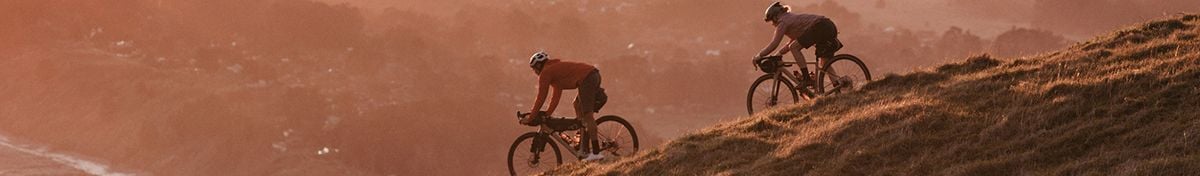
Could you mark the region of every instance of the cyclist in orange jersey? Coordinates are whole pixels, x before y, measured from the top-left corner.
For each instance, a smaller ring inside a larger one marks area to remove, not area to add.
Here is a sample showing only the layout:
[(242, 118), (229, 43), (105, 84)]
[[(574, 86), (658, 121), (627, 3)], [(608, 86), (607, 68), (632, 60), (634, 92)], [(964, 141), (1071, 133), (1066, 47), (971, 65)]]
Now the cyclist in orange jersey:
[[(544, 116), (549, 116), (556, 110), (563, 90), (578, 89), (578, 95), (574, 103), (577, 117), (583, 124), (586, 129), (580, 145), (580, 153), (587, 153), (586, 157), (580, 156), (586, 161), (602, 160), (604, 156), (599, 154), (599, 145), (594, 142), (597, 132), (596, 128), (597, 124), (593, 115), (598, 110), (596, 98), (602, 91), (600, 86), (601, 78), (598, 69), (591, 65), (578, 62), (564, 61), (557, 59), (552, 59), (544, 52), (536, 52), (530, 59), (530, 66), (538, 77), (538, 89), (536, 99), (530, 112), (539, 112), (548, 93), (552, 91), (552, 96)], [(530, 113), (535, 116), (538, 113)], [(534, 119), (528, 117), (524, 119)]]

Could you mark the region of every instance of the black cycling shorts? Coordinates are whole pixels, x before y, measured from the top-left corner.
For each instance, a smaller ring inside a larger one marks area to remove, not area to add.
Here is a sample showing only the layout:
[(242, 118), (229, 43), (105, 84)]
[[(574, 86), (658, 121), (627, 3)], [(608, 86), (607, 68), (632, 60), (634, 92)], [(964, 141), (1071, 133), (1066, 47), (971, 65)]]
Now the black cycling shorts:
[(797, 41), (802, 48), (808, 48), (814, 45), (817, 47), (815, 52), (817, 57), (830, 58), (838, 51), (842, 48), (841, 42), (837, 39), (838, 31), (835, 24), (829, 19), (823, 19), (819, 21), (802, 36)]

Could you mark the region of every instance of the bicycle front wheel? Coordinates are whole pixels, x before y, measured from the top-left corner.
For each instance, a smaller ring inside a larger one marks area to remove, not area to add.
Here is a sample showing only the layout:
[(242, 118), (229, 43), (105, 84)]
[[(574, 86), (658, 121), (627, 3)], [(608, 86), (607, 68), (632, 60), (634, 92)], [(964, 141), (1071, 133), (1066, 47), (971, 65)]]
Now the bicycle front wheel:
[(601, 152), (614, 156), (630, 156), (637, 152), (640, 146), (637, 134), (631, 124), (620, 117), (611, 115), (610, 115), (600, 117), (597, 121), (597, 140), (599, 141)]
[[(832, 60), (823, 65), (822, 71), (818, 73), (818, 91), (825, 95), (838, 94), (845, 92), (852, 91), (864, 84), (872, 80), (870, 72), (863, 61), (855, 56), (846, 54), (835, 55)], [(843, 84), (846, 82), (837, 82), (840, 77), (847, 78), (849, 84)], [(832, 75), (828, 73), (837, 73)]]
[(758, 78), (751, 86), (747, 98), (747, 106), (749, 114), (753, 114), (758, 111), (780, 105), (785, 105), (794, 104), (800, 101), (800, 97), (799, 97), (795, 87), (790, 81), (777, 79), (775, 74), (767, 74)]
[[(509, 149), (507, 164), (511, 175), (529, 175), (547, 171), (562, 164), (561, 154), (555, 143), (548, 137), (540, 133), (534, 132), (530, 132), (519, 136)], [(552, 153), (553, 157), (551, 159), (551, 153), (545, 149), (552, 149)]]

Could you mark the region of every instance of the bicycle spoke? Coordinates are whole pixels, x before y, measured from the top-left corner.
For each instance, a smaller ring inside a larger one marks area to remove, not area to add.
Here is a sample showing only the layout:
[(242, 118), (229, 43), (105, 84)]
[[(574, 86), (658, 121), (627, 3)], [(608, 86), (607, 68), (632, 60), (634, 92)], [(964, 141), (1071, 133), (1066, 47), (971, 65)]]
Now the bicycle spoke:
[(619, 129), (618, 129), (614, 138), (613, 136), (611, 139), (619, 139), (619, 137), (623, 136), (624, 131)]
[[(824, 86), (826, 90), (832, 90), (825, 93), (829, 94), (835, 94), (850, 91), (854, 91), (856, 87), (860, 87), (864, 84), (870, 81), (869, 74), (865, 69), (852, 60), (845, 59), (835, 60), (827, 69), (831, 69), (838, 74), (834, 75), (832, 73), (820, 79), (827, 83)], [(843, 76), (850, 84), (844, 84), (841, 79)]]
[(760, 89), (761, 94), (756, 95), (762, 95), (758, 99), (763, 101), (756, 103), (763, 107), (758, 109), (765, 109), (774, 106), (778, 104), (778, 89), (779, 85), (780, 85), (778, 81), (772, 81), (772, 85), (770, 87), (762, 86), (768, 89)]
[(763, 105), (765, 106), (761, 109), (764, 109), (780, 105), (781, 104), (780, 92), (782, 85), (779, 81), (773, 81), (773, 85), (772, 85), (770, 90), (765, 95)]
[[(561, 161), (556, 154), (558, 150), (548, 143), (540, 144), (543, 146), (535, 146), (534, 138), (525, 138), (521, 140), (511, 149), (509, 158), (510, 160), (509, 166), (512, 172), (519, 175), (536, 173), (545, 171), (557, 166)], [(542, 150), (535, 152), (531, 150), (534, 148), (542, 148)]]
[[(539, 158), (541, 153), (545, 153), (545, 151), (544, 150), (540, 152), (533, 152), (528, 149), (522, 149), (524, 150), (520, 152), (516, 152), (514, 159), (515, 158), (520, 158), (522, 162), (523, 165), (528, 166), (531, 168), (535, 168), (541, 162), (535, 163), (535, 159)], [(532, 144), (528, 145), (532, 148)]]
[(605, 130), (599, 130), (597, 136), (599, 136), (598, 141), (601, 145), (601, 150), (606, 151), (615, 156), (624, 156), (625, 147), (633, 145), (631, 141), (627, 141), (628, 136), (624, 126), (620, 124), (614, 123), (604, 123), (600, 125), (605, 126), (597, 128)]
[(747, 108), (751, 114), (773, 107), (783, 105), (788, 105), (797, 103), (798, 99), (796, 87), (787, 79), (777, 73), (760, 76), (751, 86), (747, 99)]

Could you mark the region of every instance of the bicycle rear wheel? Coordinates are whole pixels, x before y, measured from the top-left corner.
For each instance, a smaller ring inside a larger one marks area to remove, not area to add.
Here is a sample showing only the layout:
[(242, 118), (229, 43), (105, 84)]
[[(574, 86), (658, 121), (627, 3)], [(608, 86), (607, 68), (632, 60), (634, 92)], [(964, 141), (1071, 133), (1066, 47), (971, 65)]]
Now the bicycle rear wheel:
[[(855, 56), (847, 54), (840, 54), (835, 56), (834, 56), (832, 60), (823, 65), (822, 71), (818, 73), (818, 92), (825, 95), (838, 94), (845, 92), (852, 91), (864, 84), (872, 80), (870, 72), (863, 61)], [(844, 85), (836, 84), (836, 77), (828, 74), (832, 69), (837, 73), (839, 77), (848, 77), (852, 84)]]
[(612, 115), (601, 116), (597, 121), (597, 139), (600, 143), (600, 148), (602, 153), (614, 156), (630, 156), (637, 152), (640, 146), (636, 132), (630, 123), (620, 117)]
[[(528, 132), (518, 137), (511, 146), (508, 152), (508, 167), (511, 175), (529, 175), (547, 171), (562, 164), (562, 159), (561, 154), (555, 142), (551, 141), (551, 139), (540, 133), (534, 132)], [(553, 158), (548, 158), (551, 154), (545, 150), (549, 148), (553, 150)]]
[(759, 77), (751, 86), (747, 98), (747, 106), (749, 114), (753, 114), (758, 111), (780, 105), (785, 105), (794, 104), (800, 101), (800, 98), (795, 87), (790, 81), (777, 79), (775, 74), (767, 74)]

